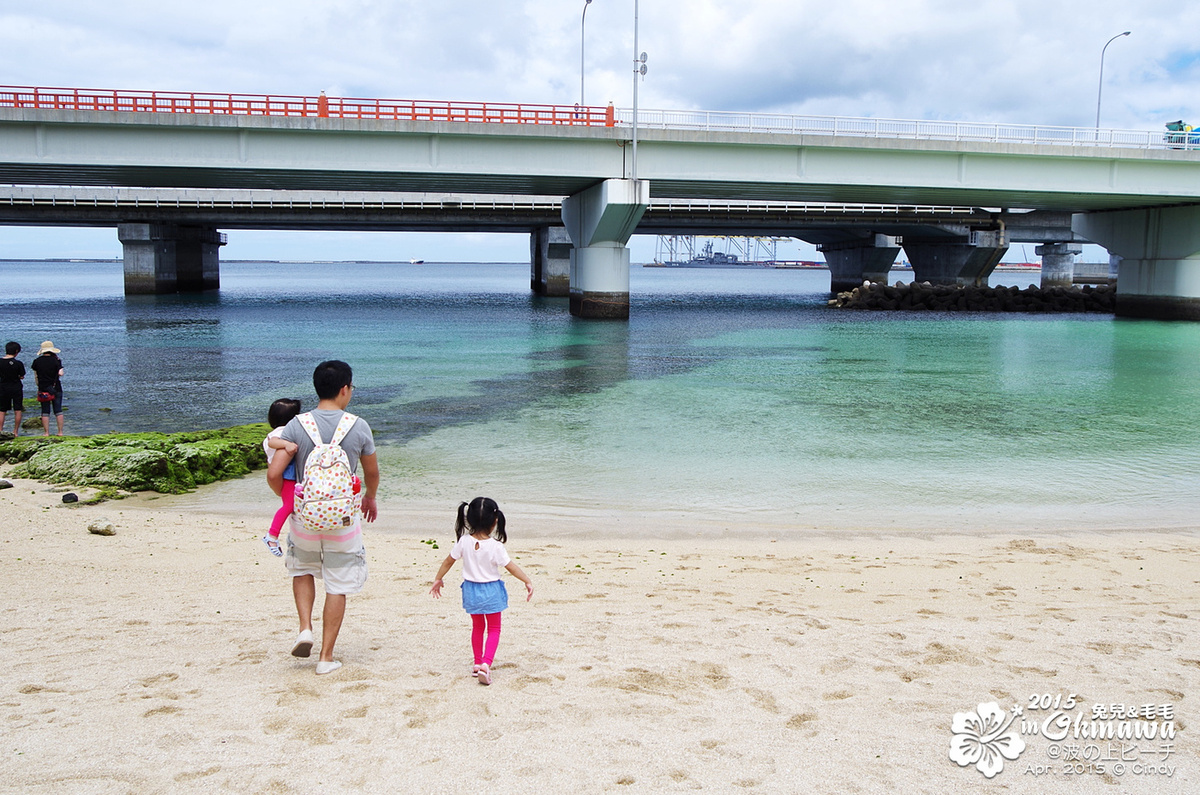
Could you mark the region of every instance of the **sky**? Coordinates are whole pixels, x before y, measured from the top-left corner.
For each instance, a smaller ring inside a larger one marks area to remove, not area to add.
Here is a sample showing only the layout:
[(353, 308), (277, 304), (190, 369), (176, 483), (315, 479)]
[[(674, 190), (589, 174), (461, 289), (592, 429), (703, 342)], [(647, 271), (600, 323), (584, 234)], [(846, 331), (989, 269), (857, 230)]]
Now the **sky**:
[[(1095, 124), (1102, 48), (1111, 37), (1128, 30), (1105, 51), (1101, 125), (1114, 128), (1159, 130), (1176, 118), (1200, 125), (1200, 3), (1147, 0), (756, 0), (638, 0), (638, 50), (646, 52), (648, 70), (638, 87), (640, 107), (1017, 123), (1090, 127)], [(181, 2), (174, 0), (7, 0), (0, 8), (0, 63), (9, 85), (295, 95), (571, 104), (581, 95), (581, 32), (585, 41), (583, 72), (586, 104), (632, 106), (634, 0), (596, 0), (585, 6), (584, 0), (276, 0)], [(222, 259), (327, 259), (528, 260), (528, 236), (395, 233), (312, 233), (234, 230)], [(58, 230), (0, 227), (0, 257), (120, 257), (115, 230)], [(635, 262), (653, 256), (655, 238), (635, 237), (631, 244)], [(810, 246), (780, 244), (779, 257), (815, 258)], [(1031, 258), (1015, 245), (1008, 261)]]

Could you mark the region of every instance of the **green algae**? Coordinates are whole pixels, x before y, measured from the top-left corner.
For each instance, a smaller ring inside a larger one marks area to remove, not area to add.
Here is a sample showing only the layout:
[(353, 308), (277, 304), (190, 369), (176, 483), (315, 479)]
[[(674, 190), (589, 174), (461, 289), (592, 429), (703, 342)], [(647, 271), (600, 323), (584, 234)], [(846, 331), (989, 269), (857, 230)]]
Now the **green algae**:
[(80, 437), (24, 437), (0, 442), (0, 463), (15, 464), (10, 475), (52, 483), (98, 487), (108, 495), (114, 490), (183, 493), (205, 484), (240, 477), (267, 465), (261, 442), (270, 429), (264, 422), (214, 430), (168, 434), (156, 433), (119, 433)]

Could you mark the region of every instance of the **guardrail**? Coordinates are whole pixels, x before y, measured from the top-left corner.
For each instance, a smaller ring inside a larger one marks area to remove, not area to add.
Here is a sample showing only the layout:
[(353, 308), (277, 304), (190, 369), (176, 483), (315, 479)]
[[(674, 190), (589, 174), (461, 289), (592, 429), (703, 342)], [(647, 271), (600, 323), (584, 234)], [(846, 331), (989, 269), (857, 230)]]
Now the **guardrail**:
[[(499, 196), (462, 196), (440, 197), (393, 195), (349, 195), (339, 192), (326, 193), (310, 191), (173, 189), (151, 188), (142, 189), (90, 187), (0, 186), (0, 207), (107, 209), (213, 209), (410, 211), (417, 210), (510, 211), (559, 212), (561, 199), (548, 197)], [(658, 198), (652, 199), (649, 210), (661, 213), (686, 212), (830, 215), (968, 217), (977, 213), (974, 208), (914, 205), (838, 204), (752, 200), (727, 201)]]
[(81, 89), (63, 88), (0, 86), (0, 107), (87, 111), (109, 111), (227, 115), (279, 116), (404, 121), (422, 121), (541, 124), (580, 126), (614, 126), (614, 109), (606, 108), (535, 104), (481, 103), (351, 98), (345, 97), (231, 94)]
[[(309, 191), (139, 188), (114, 188), (87, 186), (14, 186), (0, 186), (0, 207), (108, 209), (113, 208), (146, 209), (200, 209), (379, 210), (396, 211), (457, 209), (467, 211), (543, 211), (557, 213), (562, 205), (560, 198), (498, 195), (459, 195), (443, 196)], [(686, 212), (828, 215), (858, 215), (912, 217), (972, 217), (978, 212), (975, 208), (926, 205), (838, 204), (760, 200), (713, 200), (653, 198), (648, 209), (659, 213)]]
[[(407, 121), (545, 124), (575, 126), (632, 126), (633, 110), (555, 105), (348, 98), (344, 97), (125, 91), (86, 89), (0, 86), (0, 107), (70, 110), (278, 116)], [(1090, 147), (1200, 150), (1200, 133), (1121, 130), (1015, 124), (702, 111), (652, 110), (638, 110), (639, 128), (787, 134), (812, 134), (839, 137), (913, 139)]]
[[(1151, 149), (1200, 149), (1200, 134), (1143, 130), (1120, 130), (1015, 124), (794, 115), (737, 112), (654, 110), (638, 109), (638, 126), (642, 129), (667, 129), (732, 132), (824, 135), (838, 137), (913, 139), (1070, 146)], [(632, 110), (617, 109), (616, 124), (624, 126), (632, 125)]]

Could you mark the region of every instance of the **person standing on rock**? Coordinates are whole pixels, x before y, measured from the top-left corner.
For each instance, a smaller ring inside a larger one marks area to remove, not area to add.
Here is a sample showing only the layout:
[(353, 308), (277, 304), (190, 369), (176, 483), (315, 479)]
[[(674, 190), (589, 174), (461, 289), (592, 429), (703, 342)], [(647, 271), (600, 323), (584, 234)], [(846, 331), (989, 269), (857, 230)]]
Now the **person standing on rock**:
[(14, 437), (19, 436), (23, 410), (23, 379), (27, 373), (23, 363), (16, 359), (22, 348), (16, 341), (9, 341), (5, 347), (5, 354), (0, 360), (0, 432), (3, 431), (6, 415), (9, 410), (14, 411), (14, 424), (13, 433)]
[(47, 340), (41, 344), (38, 355), (30, 365), (37, 377), (38, 400), (41, 405), (42, 424), (45, 436), (50, 436), (49, 420), (52, 411), (56, 419), (58, 437), (63, 435), (64, 420), (62, 410), (63, 392), (60, 378), (64, 372), (64, 366), (58, 355), (61, 351), (55, 347), (52, 341)]

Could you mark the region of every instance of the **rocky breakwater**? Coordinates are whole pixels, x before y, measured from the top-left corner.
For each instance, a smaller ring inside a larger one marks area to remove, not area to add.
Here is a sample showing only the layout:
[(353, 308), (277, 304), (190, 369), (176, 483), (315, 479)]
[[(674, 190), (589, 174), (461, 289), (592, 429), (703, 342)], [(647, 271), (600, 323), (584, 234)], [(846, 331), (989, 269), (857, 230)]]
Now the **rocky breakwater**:
[(261, 443), (269, 428), (265, 424), (256, 424), (206, 431), (170, 434), (152, 433), (118, 433), (84, 437), (24, 437), (0, 442), (0, 463), (13, 465), (10, 475), (51, 483), (99, 487), (104, 497), (118, 496), (120, 492), (153, 490), (162, 493), (180, 493), (214, 481), (240, 477), (267, 464)]
[(1116, 290), (1108, 285), (1075, 287), (1057, 287), (1045, 289), (1035, 286), (1026, 288), (935, 285), (928, 282), (889, 285), (882, 283), (864, 282), (862, 286), (839, 294), (827, 303), (832, 307), (851, 309), (882, 310), (1060, 313), (1079, 312), (1110, 313), (1114, 311)]

